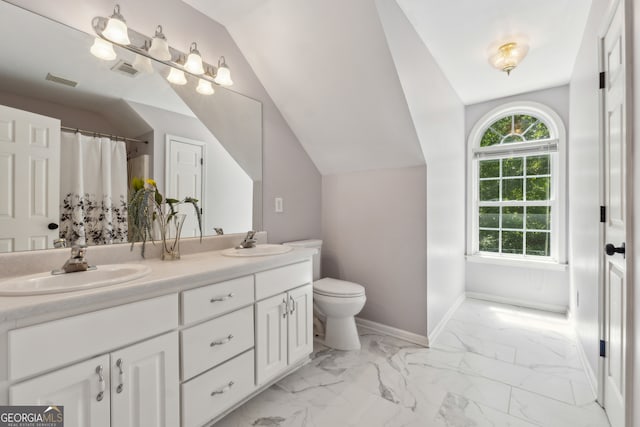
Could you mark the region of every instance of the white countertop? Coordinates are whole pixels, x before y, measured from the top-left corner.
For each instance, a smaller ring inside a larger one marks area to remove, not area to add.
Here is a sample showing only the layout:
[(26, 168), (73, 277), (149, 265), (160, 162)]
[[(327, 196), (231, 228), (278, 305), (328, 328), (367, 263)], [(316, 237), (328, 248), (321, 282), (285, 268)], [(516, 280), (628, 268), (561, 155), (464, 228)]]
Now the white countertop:
[(0, 322), (16, 322), (17, 326), (58, 318), (180, 291), (219, 282), (310, 259), (315, 254), (315, 249), (295, 248), (288, 253), (261, 257), (229, 257), (222, 255), (220, 250), (183, 255), (180, 260), (166, 261), (155, 259), (131, 262), (137, 264), (145, 264), (151, 268), (151, 272), (143, 277), (129, 282), (87, 290), (43, 295), (0, 297)]

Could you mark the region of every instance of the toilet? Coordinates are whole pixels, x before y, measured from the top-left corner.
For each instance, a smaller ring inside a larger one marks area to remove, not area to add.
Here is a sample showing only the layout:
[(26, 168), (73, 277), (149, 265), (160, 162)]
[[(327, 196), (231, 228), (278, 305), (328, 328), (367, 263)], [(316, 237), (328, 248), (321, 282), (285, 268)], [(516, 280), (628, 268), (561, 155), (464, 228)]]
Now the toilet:
[(316, 249), (317, 253), (313, 257), (313, 276), (314, 324), (320, 322), (324, 332), (324, 340), (323, 344), (331, 348), (342, 350), (355, 350), (360, 349), (360, 342), (354, 318), (362, 309), (366, 301), (365, 290), (363, 286), (355, 283), (331, 278), (320, 278), (320, 264), (322, 240), (304, 240), (299, 241), (283, 243), (290, 246)]

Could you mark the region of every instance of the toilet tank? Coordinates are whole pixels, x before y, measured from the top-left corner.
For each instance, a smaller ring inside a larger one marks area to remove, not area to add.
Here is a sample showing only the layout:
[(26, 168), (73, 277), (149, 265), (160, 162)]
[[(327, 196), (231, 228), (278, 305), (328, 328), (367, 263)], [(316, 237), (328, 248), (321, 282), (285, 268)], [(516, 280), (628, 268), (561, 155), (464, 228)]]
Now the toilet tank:
[(308, 248), (317, 249), (317, 251), (313, 258), (312, 262), (313, 266), (313, 280), (316, 281), (320, 279), (321, 263), (321, 254), (322, 240), (313, 239), (315, 240), (305, 240), (282, 243), (285, 245), (296, 247)]

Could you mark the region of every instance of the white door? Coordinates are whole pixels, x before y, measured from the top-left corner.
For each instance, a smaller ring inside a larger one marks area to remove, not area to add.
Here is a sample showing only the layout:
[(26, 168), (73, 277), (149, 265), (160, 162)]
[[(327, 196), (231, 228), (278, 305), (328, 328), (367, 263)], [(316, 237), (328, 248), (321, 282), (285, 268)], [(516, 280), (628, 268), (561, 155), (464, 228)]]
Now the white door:
[(64, 406), (64, 427), (110, 427), (109, 361), (109, 355), (103, 355), (35, 378), (10, 387), (10, 405), (41, 405)]
[(605, 77), (605, 84), (603, 101), (604, 127), (604, 199), (606, 210), (604, 233), (607, 248), (603, 251), (604, 263), (604, 337), (606, 353), (604, 357), (604, 405), (612, 427), (621, 427), (625, 425), (626, 377), (627, 352), (628, 302), (626, 271), (626, 257), (622, 252), (626, 241), (628, 199), (627, 194), (627, 160), (628, 152), (627, 113), (626, 60), (625, 49), (624, 0), (617, 3), (617, 8), (602, 40), (602, 48)]
[(49, 230), (49, 224), (59, 225), (59, 206), (60, 121), (55, 119), (0, 105), (0, 252), (6, 252), (52, 248), (54, 239), (60, 234), (57, 229)]
[(288, 362), (291, 364), (307, 357), (313, 351), (313, 298), (312, 285), (308, 285), (289, 292), (288, 339)]
[[(192, 197), (198, 200), (199, 207), (203, 208), (203, 181), (204, 159), (204, 143), (179, 137), (167, 135), (167, 153), (166, 166), (167, 174), (166, 197), (182, 200), (186, 197)], [(196, 237), (200, 235), (197, 218), (192, 205), (180, 205), (179, 211), (187, 215), (182, 231), (181, 237)]]
[(283, 293), (257, 303), (256, 306), (256, 332), (257, 336), (256, 351), (257, 384), (261, 385), (273, 378), (283, 371), (287, 365), (287, 294)]
[(124, 427), (171, 427), (179, 425), (179, 413), (178, 336), (176, 331), (126, 348), (111, 354), (111, 417), (113, 426)]

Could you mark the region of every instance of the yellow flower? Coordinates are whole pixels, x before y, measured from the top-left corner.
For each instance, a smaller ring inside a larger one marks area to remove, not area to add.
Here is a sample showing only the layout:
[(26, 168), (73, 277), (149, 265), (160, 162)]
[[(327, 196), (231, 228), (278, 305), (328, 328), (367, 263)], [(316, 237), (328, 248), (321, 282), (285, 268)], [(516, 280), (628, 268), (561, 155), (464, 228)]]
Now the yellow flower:
[(147, 184), (154, 187), (157, 187), (157, 185), (155, 181), (156, 180), (154, 180), (150, 178), (149, 177), (146, 181)]

